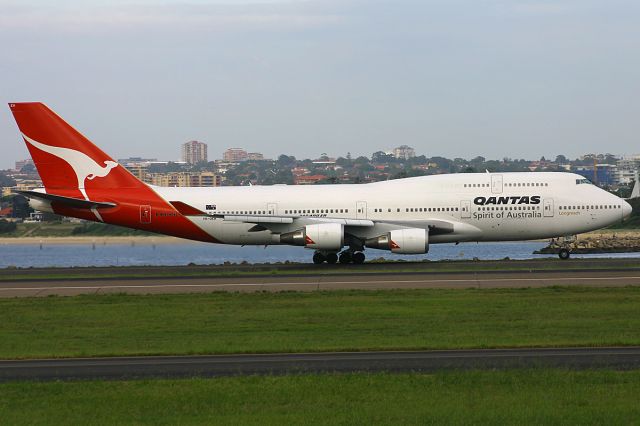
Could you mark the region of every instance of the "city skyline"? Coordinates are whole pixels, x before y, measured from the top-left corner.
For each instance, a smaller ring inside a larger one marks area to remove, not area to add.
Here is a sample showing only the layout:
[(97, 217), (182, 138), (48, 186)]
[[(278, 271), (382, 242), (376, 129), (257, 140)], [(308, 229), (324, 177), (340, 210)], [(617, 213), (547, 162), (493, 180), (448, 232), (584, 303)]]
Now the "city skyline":
[[(429, 157), (539, 158), (562, 154), (573, 158), (588, 152), (609, 152), (616, 155), (637, 154), (640, 106), (635, 100), (640, 96), (638, 45), (640, 38), (640, 5), (630, 0), (606, 2), (593, 0), (452, 2), (403, 0), (367, 2), (345, 1), (194, 1), (188, 4), (171, 1), (92, 0), (88, 2), (29, 0), (7, 4), (0, 19), (0, 45), (6, 53), (0, 73), (0, 89), (5, 101), (43, 101), (116, 159), (151, 152), (162, 158), (177, 159), (175, 144), (190, 140), (205, 141), (213, 153), (234, 145), (272, 158), (282, 153), (310, 159), (323, 153), (358, 156), (404, 144)], [(7, 153), (0, 161), (0, 168), (6, 168), (28, 156), (7, 106), (0, 115), (0, 140)]]
[[(281, 153), (269, 158), (258, 152), (250, 152), (240, 147), (230, 147), (204, 162), (240, 162), (249, 160), (258, 161), (273, 161), (281, 155), (291, 156), (299, 160), (316, 160), (326, 156), (333, 159), (350, 157), (354, 159), (359, 157), (348, 152), (343, 155), (322, 153), (309, 157), (299, 157), (289, 153)], [(414, 148), (406, 145), (402, 145), (394, 148), (364, 153), (360, 156), (372, 159), (376, 153), (382, 152), (400, 159), (407, 159), (420, 156), (431, 157), (423, 153), (415, 152)], [(196, 164), (185, 160), (182, 154), (178, 159), (164, 158), (148, 158), (146, 153), (144, 157), (139, 155), (125, 157), (112, 156), (121, 164), (131, 163), (177, 163)], [(533, 158), (517, 157), (490, 158), (480, 154), (472, 157), (461, 157), (431, 156), (446, 158), (452, 160), (459, 158), (468, 161), (481, 157), (489, 161), (501, 161), (505, 159), (514, 160), (522, 160), (534, 162), (542, 158), (551, 161), (565, 154), (556, 154), (549, 156), (542, 156)], [(610, 155), (620, 160), (630, 160), (637, 161), (640, 156), (637, 152), (618, 155), (606, 152), (595, 152), (591, 153), (584, 153), (575, 157), (565, 156), (570, 161), (580, 160), (593, 156), (597, 157)], [(31, 157), (15, 159), (10, 167), (0, 168), (0, 170), (17, 170), (26, 163), (33, 164)], [(207, 143), (196, 141), (191, 141), (179, 145), (182, 148), (189, 143), (196, 142), (201, 143), (206, 147)], [(411, 151), (411, 156), (405, 156), (400, 153), (407, 149)], [(243, 158), (236, 158), (237, 152), (245, 153)]]

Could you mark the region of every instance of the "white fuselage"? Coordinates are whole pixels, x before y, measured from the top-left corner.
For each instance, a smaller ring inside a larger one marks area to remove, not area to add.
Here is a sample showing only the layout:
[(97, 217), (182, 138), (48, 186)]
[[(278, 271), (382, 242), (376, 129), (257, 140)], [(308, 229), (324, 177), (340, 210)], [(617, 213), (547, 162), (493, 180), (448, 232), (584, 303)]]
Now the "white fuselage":
[[(569, 173), (542, 172), (538, 173), (479, 173), (438, 175), (394, 180), (367, 184), (294, 186), (285, 185), (205, 188), (180, 188), (152, 187), (158, 194), (168, 201), (181, 201), (212, 216), (193, 216), (191, 220), (220, 242), (228, 244), (279, 244), (278, 234), (293, 231), (311, 222), (309, 218), (344, 219), (365, 219), (373, 222), (373, 226), (366, 227), (345, 225), (345, 232), (363, 239), (375, 237), (395, 229), (414, 228), (429, 228), (435, 223), (452, 228), (451, 232), (434, 232), (429, 238), (431, 243), (471, 241), (497, 241), (537, 239), (573, 235), (601, 228), (621, 220), (630, 213), (630, 206), (623, 200), (589, 183), (581, 176)], [(268, 229), (255, 231), (255, 224), (231, 218), (245, 216), (268, 216), (294, 218), (292, 223), (270, 224)]]

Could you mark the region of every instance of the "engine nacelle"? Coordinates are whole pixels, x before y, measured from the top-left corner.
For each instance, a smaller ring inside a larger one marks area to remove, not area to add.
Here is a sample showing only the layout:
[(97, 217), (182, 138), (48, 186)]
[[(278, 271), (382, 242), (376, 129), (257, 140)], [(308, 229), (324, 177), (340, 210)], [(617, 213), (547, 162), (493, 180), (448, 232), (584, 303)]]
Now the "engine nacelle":
[(44, 212), (48, 212), (53, 213), (53, 210), (50, 201), (43, 200), (35, 198), (29, 198), (28, 201), (30, 207), (35, 210)]
[(321, 224), (308, 225), (304, 228), (296, 231), (280, 234), (280, 242), (284, 244), (300, 246), (321, 250), (340, 250), (344, 245), (344, 228), (342, 224), (334, 223), (325, 223)]
[(403, 254), (422, 254), (427, 253), (429, 249), (428, 236), (428, 230), (416, 228), (394, 230), (381, 236), (375, 238), (367, 239), (365, 243), (366, 247), (388, 250), (394, 253)]

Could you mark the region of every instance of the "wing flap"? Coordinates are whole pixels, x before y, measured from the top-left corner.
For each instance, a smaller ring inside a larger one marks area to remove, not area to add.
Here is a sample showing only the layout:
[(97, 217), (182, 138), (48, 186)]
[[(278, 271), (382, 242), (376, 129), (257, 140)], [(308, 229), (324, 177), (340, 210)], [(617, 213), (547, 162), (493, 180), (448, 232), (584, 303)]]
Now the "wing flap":
[(298, 220), (313, 223), (338, 223), (346, 226), (365, 227), (370, 227), (374, 226), (374, 222), (370, 220), (358, 219), (328, 218), (304, 217), (272, 216), (235, 215), (214, 215), (217, 217), (221, 217), (226, 221), (262, 224), (291, 224)]
[(248, 223), (267, 223), (290, 224), (294, 222), (294, 218), (290, 217), (270, 216), (260, 216), (238, 215), (226, 215), (222, 216), (225, 221), (241, 222)]

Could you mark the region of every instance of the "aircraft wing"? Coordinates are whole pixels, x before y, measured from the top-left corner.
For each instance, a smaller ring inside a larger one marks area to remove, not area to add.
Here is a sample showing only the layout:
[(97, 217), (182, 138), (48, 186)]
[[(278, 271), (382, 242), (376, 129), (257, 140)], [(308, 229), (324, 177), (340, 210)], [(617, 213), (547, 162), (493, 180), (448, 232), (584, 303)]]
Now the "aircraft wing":
[(213, 215), (216, 217), (220, 217), (227, 221), (261, 224), (261, 225), (272, 224), (293, 224), (294, 222), (303, 220), (308, 223), (339, 223), (347, 226), (374, 227), (374, 222), (370, 220), (356, 219), (332, 218), (309, 217), (279, 216), (262, 216), (240, 215)]
[(420, 228), (429, 230), (430, 235), (437, 235), (454, 233), (456, 224), (460, 222), (434, 219), (403, 221), (376, 220), (362, 219), (328, 218), (310, 217), (304, 216), (298, 217), (276, 216), (253, 216), (231, 215), (220, 215), (219, 217), (226, 221), (238, 222), (255, 224), (256, 226), (252, 231), (257, 231), (270, 229), (272, 225), (281, 224), (285, 224), (293, 226), (299, 223), (300, 227), (307, 225), (323, 223), (338, 223), (343, 225), (348, 228), (371, 228), (377, 225), (384, 227), (386, 229)]
[(379, 224), (386, 229), (419, 228), (424, 229), (428, 229), (431, 235), (448, 234), (456, 232), (455, 227), (462, 225), (460, 222), (437, 219), (411, 220), (410, 221), (394, 220), (382, 220), (335, 218), (291, 215), (284, 216), (264, 215), (231, 215), (211, 213), (204, 212), (182, 202), (176, 201), (169, 202), (181, 213), (186, 216), (207, 216), (219, 218), (225, 221), (245, 223), (256, 225), (250, 230), (254, 232), (270, 229), (274, 229), (277, 233), (282, 231), (282, 225), (289, 225), (289, 227), (294, 227), (299, 224), (300, 227), (311, 224), (328, 223), (338, 223), (351, 228), (371, 228)]

